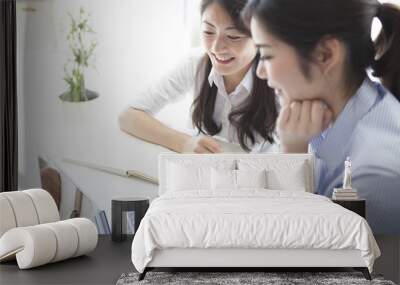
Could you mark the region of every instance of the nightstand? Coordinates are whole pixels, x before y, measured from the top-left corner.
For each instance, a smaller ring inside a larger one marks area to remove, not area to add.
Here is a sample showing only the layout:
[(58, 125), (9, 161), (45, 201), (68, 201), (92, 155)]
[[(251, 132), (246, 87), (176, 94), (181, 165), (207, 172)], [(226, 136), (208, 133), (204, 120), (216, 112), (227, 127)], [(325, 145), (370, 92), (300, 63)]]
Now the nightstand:
[(343, 207), (356, 213), (364, 218), (366, 217), (366, 201), (365, 199), (347, 200), (336, 200), (332, 199), (333, 202), (342, 206)]
[(140, 223), (146, 212), (149, 206), (149, 199), (147, 198), (123, 197), (125, 198), (112, 198), (112, 241), (122, 241), (126, 239), (127, 235), (123, 233), (123, 228), (127, 226), (123, 224), (123, 215), (128, 211), (134, 211), (134, 233), (136, 233)]

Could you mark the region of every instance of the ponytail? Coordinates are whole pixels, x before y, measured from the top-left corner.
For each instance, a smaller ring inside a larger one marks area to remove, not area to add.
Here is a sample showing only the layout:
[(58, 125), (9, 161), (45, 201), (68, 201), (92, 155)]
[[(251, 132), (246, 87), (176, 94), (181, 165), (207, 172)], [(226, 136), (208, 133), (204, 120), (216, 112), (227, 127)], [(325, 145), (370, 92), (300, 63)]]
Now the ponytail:
[(380, 78), (384, 86), (400, 101), (400, 8), (393, 4), (386, 3), (379, 5), (378, 12), (376, 16), (382, 24), (382, 30), (375, 42), (375, 49), (378, 58), (375, 60), (372, 66), (373, 70), (373, 75)]

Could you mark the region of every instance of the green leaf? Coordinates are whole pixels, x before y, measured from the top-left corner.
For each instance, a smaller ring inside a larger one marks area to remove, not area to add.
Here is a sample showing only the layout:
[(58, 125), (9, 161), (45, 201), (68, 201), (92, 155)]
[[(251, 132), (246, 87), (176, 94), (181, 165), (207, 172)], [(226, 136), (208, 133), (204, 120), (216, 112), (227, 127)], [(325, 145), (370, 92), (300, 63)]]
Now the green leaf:
[(72, 59), (69, 57), (64, 66), (64, 80), (69, 86), (71, 96), (76, 100), (84, 100), (86, 95), (82, 93), (82, 88), (84, 88), (84, 68), (91, 67), (90, 60), (94, 53), (95, 49), (97, 46), (97, 42), (87, 37), (90, 34), (95, 34), (95, 32), (89, 24), (90, 14), (85, 11), (83, 7), (80, 7), (79, 16), (75, 18), (71, 13), (67, 13), (70, 19), (70, 28), (67, 34), (67, 40), (69, 44), (69, 48), (72, 54)]

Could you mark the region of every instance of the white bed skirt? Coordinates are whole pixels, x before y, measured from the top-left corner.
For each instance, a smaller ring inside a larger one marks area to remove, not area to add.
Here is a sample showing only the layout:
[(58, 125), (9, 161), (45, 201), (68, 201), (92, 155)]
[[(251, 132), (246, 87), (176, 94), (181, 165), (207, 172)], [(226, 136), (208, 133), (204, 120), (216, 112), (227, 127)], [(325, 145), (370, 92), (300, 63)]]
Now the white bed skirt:
[(147, 267), (365, 267), (367, 266), (361, 255), (360, 250), (341, 250), (319, 249), (225, 249), (200, 249), (188, 248), (184, 249), (178, 248), (170, 248), (172, 249), (155, 250), (153, 258)]

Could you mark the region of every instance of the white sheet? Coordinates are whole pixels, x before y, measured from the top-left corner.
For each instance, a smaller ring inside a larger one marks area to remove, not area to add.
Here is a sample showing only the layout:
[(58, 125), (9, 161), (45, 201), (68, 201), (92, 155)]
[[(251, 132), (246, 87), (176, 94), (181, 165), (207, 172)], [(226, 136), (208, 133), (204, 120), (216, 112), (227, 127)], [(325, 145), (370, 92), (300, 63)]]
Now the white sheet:
[(257, 189), (246, 189), (248, 190), (219, 192), (209, 195), (203, 191), (200, 196), (198, 191), (189, 191), (168, 193), (154, 200), (139, 227), (132, 244), (132, 262), (140, 273), (152, 259), (154, 249), (175, 248), (271, 248), (316, 249), (359, 249), (367, 267), (372, 271), (374, 260), (381, 254), (366, 220), (354, 213), (332, 202), (328, 198), (310, 193), (294, 191), (273, 191)]

